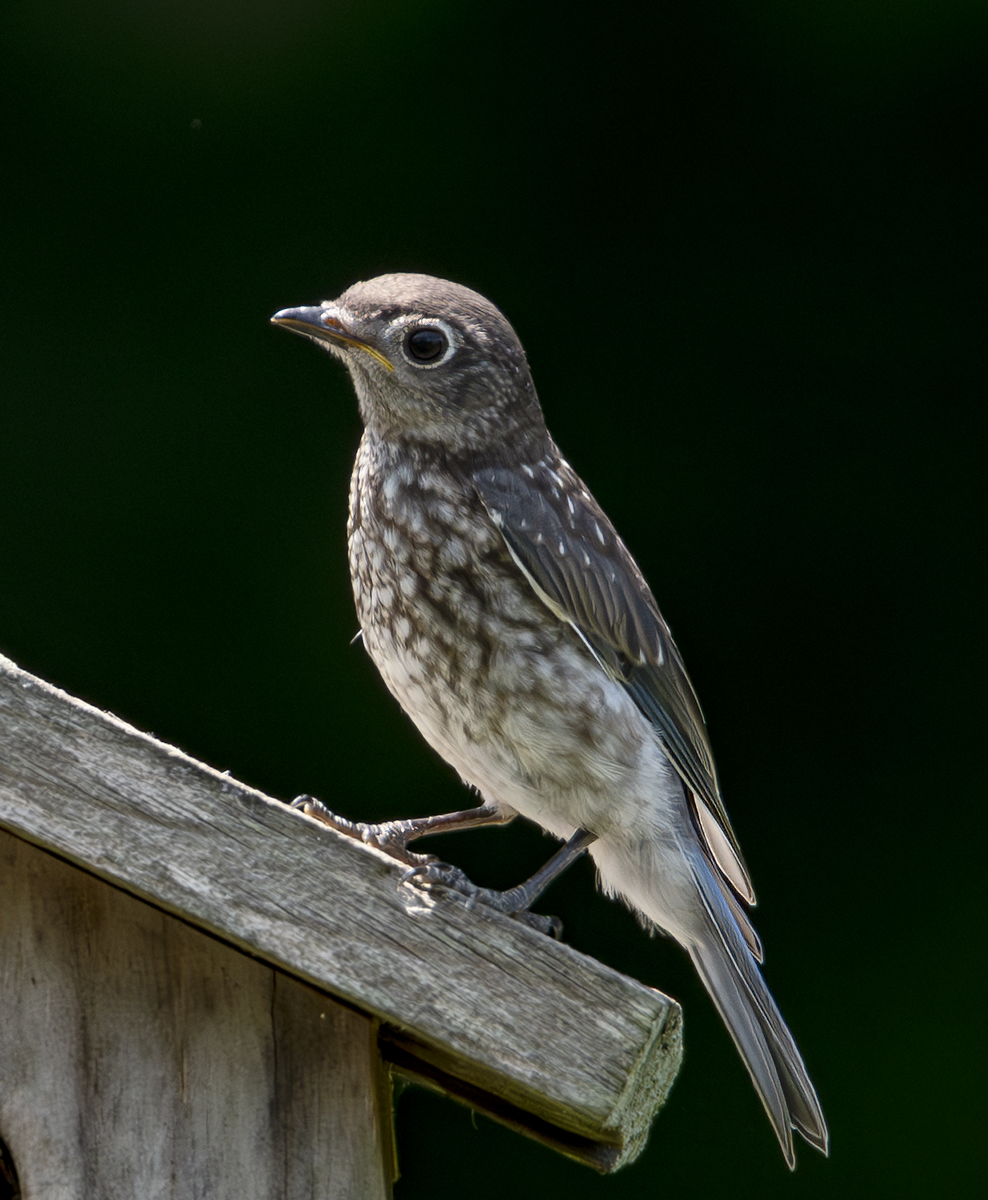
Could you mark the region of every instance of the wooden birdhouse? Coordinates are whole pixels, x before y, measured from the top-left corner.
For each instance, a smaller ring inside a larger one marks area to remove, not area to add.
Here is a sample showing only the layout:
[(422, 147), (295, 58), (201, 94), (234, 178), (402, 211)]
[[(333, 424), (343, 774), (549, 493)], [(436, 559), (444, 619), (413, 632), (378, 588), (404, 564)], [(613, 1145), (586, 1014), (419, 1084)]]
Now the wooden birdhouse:
[(396, 1075), (432, 1087), (603, 1172), (636, 1157), (677, 1070), (681, 1052), (679, 1008), (668, 998), (510, 919), (403, 880), (401, 865), (35, 678), (0, 660), (0, 1198), (83, 1200), (105, 1197), (386, 1200), (395, 1174), (390, 1080)]

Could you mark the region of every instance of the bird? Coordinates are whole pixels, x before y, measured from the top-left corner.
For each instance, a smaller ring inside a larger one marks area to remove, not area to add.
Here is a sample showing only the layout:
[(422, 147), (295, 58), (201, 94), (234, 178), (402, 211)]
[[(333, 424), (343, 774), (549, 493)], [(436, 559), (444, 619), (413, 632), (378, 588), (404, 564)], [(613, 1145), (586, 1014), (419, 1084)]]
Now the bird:
[[(271, 322), (314, 341), (348, 368), (364, 427), (351, 478), (348, 527), (349, 562), (361, 640), (387, 686), (428, 742), (480, 796), (482, 803), (457, 813), (363, 827), (328, 815), (331, 824), (407, 856), (407, 842), (428, 833), (526, 817), (565, 844), (544, 870), (513, 897), (521, 910), (574, 858), (589, 852), (603, 892), (624, 902), (647, 928), (668, 935), (686, 950), (741, 1055), (791, 1169), (795, 1166), (793, 1131), (826, 1155), (830, 1142), (823, 1110), (799, 1051), (761, 974), (762, 945), (747, 913), (755, 900), (750, 875), (723, 803), (704, 717), (685, 666), (645, 578), (605, 513), (550, 437), (521, 342), (503, 313), (477, 291), (423, 273), (394, 273), (353, 284), (336, 301), (280, 310)], [(327, 816), (317, 801), (305, 811)]]

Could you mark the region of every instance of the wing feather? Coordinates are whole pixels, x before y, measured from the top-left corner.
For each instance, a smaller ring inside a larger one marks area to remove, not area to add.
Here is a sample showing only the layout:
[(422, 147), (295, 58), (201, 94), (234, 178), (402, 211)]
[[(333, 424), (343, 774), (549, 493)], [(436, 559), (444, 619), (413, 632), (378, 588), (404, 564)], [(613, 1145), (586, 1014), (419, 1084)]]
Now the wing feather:
[(606, 671), (626, 688), (639, 708), (656, 729), (667, 754), (692, 795), (696, 825), (712, 859), (736, 893), (748, 904), (755, 902), (749, 874), (722, 801), (704, 719), (693, 688), (671, 634), (640, 571), (602, 509), (564, 459), (553, 454), (522, 470), (483, 467), (473, 475), (477, 491), (515, 561), (541, 599), (557, 616), (571, 624)]

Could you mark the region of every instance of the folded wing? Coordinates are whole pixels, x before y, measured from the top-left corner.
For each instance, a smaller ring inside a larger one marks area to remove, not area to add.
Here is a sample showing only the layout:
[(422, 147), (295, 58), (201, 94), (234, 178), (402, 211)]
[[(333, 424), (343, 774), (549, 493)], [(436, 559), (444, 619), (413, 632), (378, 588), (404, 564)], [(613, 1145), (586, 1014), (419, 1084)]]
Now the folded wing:
[(560, 618), (572, 626), (606, 672), (629, 692), (640, 710), (654, 726), (664, 750), (684, 782), (693, 802), (696, 825), (712, 860), (736, 894), (749, 905), (755, 901), (750, 878), (721, 798), (703, 715), (674, 640), (639, 569), (598, 503), (565, 460), (554, 454), (523, 468), (481, 468), (473, 477), (479, 495), (515, 561), (541, 600)]

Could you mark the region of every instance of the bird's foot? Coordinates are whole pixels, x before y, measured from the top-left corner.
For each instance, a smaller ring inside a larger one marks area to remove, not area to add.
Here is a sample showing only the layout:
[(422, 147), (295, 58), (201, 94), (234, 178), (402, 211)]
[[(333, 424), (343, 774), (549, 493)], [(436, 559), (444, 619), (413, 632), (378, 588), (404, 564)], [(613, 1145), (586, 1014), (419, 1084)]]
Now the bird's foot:
[(380, 849), (407, 866), (401, 882), (415, 881), (444, 888), (465, 900), (470, 908), (479, 903), (519, 920), (542, 933), (561, 939), (562, 925), (558, 918), (541, 916), (530, 911), (531, 906), (549, 884), (592, 843), (595, 835), (583, 829), (577, 830), (544, 867), (523, 884), (503, 892), (477, 886), (458, 868), (438, 861), (435, 856), (412, 853), (407, 844), (419, 837), (494, 824), (505, 824), (513, 818), (513, 812), (506, 815), (496, 805), (485, 803), (472, 809), (434, 816), (369, 824), (351, 821), (334, 813), (312, 796), (302, 795), (292, 801), (292, 806), (319, 820), (339, 832)]
[(539, 932), (561, 941), (563, 929), (562, 922), (557, 918), (529, 912), (528, 907), (533, 898), (524, 885), (501, 891), (477, 886), (460, 868), (434, 860), (427, 863), (411, 866), (402, 877), (403, 883), (415, 880), (431, 885), (440, 887), (465, 900), (468, 908), (472, 909), (479, 903), (518, 920)]
[(291, 802), (291, 806), (313, 817), (339, 832), (383, 851), (414, 870), (426, 868), (435, 862), (435, 856), (415, 853), (406, 848), (408, 841), (419, 832), (414, 821), (394, 821), (371, 824), (352, 821), (333, 812), (320, 801), (309, 795), (300, 795)]

